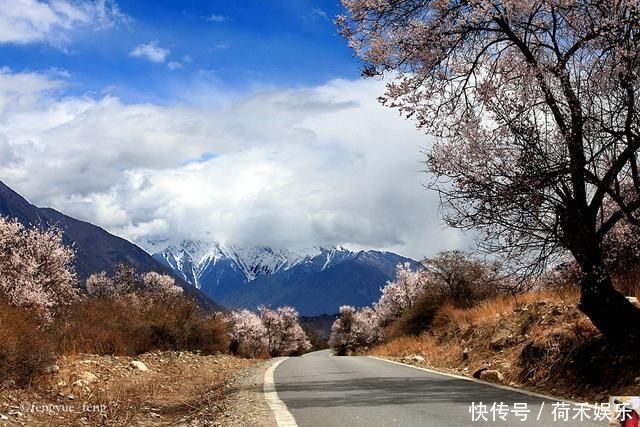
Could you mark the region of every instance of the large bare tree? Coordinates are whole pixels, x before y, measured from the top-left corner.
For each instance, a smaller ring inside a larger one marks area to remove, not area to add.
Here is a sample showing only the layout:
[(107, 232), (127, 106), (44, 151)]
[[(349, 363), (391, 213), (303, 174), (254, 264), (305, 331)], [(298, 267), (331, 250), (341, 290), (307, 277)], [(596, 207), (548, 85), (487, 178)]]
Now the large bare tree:
[(639, 227), (640, 186), (636, 153), (640, 147), (639, 85), (640, 63), (640, 2), (636, 0), (342, 0), (347, 12), (337, 20), (364, 65), (365, 75), (391, 74), (391, 81), (382, 102), (417, 120), (418, 125), (437, 139), (427, 154), (426, 169), (436, 177), (431, 186), (440, 192), (448, 223), (456, 227), (481, 229), (486, 235), (487, 248), (526, 262), (521, 265), (539, 269), (564, 250), (571, 253), (582, 270), (580, 306), (604, 335), (617, 342), (640, 342), (640, 311), (615, 290), (603, 259), (602, 241), (620, 222)]

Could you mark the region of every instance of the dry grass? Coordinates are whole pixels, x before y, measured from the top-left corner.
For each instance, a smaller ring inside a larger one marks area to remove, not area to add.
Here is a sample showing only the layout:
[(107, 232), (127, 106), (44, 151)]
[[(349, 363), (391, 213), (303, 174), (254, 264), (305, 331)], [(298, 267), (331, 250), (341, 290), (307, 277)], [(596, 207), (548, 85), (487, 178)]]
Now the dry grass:
[[(231, 379), (237, 376), (239, 371), (258, 362), (226, 356), (202, 356), (191, 353), (161, 352), (141, 355), (137, 358), (148, 366), (149, 372), (133, 370), (128, 365), (132, 358), (88, 355), (68, 357), (60, 360), (60, 372), (43, 379), (27, 389), (0, 390), (0, 414), (11, 414), (11, 407), (26, 402), (42, 407), (52, 407), (52, 411), (21, 410), (22, 414), (9, 418), (27, 425), (168, 425), (184, 424), (193, 425), (212, 425), (225, 409), (223, 402), (226, 389)], [(83, 371), (88, 371), (98, 376), (95, 381), (78, 386), (74, 384)]]
[(434, 328), (445, 327), (463, 328), (467, 326), (490, 322), (495, 322), (495, 319), (505, 314), (513, 312), (518, 307), (541, 301), (552, 303), (569, 303), (576, 304), (579, 298), (579, 294), (577, 288), (558, 288), (550, 290), (539, 290), (515, 297), (502, 295), (486, 300), (473, 307), (466, 309), (455, 308), (452, 304), (446, 304), (441, 307), (434, 319)]

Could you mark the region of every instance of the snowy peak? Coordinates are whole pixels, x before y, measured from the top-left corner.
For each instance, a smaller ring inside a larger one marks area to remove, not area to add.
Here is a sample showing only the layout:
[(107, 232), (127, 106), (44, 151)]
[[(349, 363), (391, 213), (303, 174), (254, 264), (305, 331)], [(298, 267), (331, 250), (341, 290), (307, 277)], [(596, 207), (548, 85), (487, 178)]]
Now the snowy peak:
[[(246, 282), (250, 282), (262, 275), (271, 275), (283, 270), (287, 270), (307, 260), (310, 256), (298, 254), (286, 249), (278, 249), (261, 247), (251, 248), (238, 247), (214, 242), (184, 240), (176, 244), (165, 244), (164, 248), (153, 254), (153, 256), (179, 272), (184, 278), (195, 286), (199, 287), (199, 280), (202, 274), (210, 271), (219, 264), (223, 264), (228, 268), (237, 270), (243, 274)], [(149, 248), (159, 249), (160, 244), (155, 242), (145, 245)]]
[(200, 280), (202, 275), (209, 272), (219, 264), (224, 264), (226, 268), (236, 270), (243, 274), (245, 282), (250, 282), (263, 275), (272, 275), (281, 271), (287, 271), (301, 264), (306, 264), (313, 270), (321, 271), (346, 260), (352, 259), (362, 252), (354, 252), (342, 247), (329, 248), (315, 247), (298, 252), (280, 248), (258, 247), (241, 247), (214, 242), (207, 242), (196, 240), (184, 240), (175, 244), (162, 240), (157, 240), (144, 245), (151, 250), (158, 250), (152, 255), (157, 259), (163, 262), (181, 274), (187, 281), (195, 286), (200, 288)]
[(305, 257), (292, 252), (286, 249), (258, 248), (232, 248), (233, 257), (249, 281), (253, 280), (260, 275), (270, 275), (282, 270), (288, 270), (305, 259)]

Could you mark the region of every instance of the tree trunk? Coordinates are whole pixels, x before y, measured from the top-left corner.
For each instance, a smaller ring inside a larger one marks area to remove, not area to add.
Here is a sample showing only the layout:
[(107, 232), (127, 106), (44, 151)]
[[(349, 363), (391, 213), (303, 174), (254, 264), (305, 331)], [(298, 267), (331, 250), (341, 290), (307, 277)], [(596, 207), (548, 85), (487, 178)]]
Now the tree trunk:
[(602, 263), (598, 262), (594, 264), (583, 266), (584, 277), (581, 281), (581, 291), (580, 308), (607, 339), (613, 343), (626, 346), (640, 344), (640, 309), (628, 301), (622, 294), (615, 290), (606, 268)]

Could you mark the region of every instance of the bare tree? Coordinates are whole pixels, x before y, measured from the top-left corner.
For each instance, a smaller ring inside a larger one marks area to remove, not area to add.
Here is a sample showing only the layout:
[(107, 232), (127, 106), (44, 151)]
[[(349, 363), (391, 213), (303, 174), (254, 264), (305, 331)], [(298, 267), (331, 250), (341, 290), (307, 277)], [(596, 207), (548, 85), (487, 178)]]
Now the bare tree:
[[(477, 259), (473, 259), (470, 255), (460, 251), (445, 251), (432, 258), (424, 260), (423, 265), (430, 278), (431, 286), (436, 288), (452, 302), (455, 306), (467, 308), (494, 293), (501, 281), (498, 272), (489, 265)], [(507, 289), (505, 286), (500, 289)]]
[(616, 225), (623, 222), (639, 227), (640, 187), (636, 152), (640, 146), (639, 86), (640, 72), (640, 3), (630, 0), (343, 0), (348, 14), (337, 18), (345, 36), (364, 62), (364, 75), (378, 75), (391, 71), (393, 79), (380, 101), (417, 120), (418, 126), (435, 136), (436, 141), (427, 154), (426, 169), (436, 177), (430, 186), (440, 192), (449, 225), (483, 230), (485, 248), (519, 260), (528, 273), (536, 272), (560, 253), (570, 251), (582, 271), (580, 307), (605, 336), (616, 342), (640, 342), (640, 311), (615, 290), (603, 257), (602, 242)]

